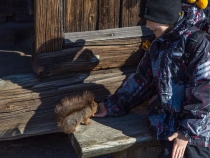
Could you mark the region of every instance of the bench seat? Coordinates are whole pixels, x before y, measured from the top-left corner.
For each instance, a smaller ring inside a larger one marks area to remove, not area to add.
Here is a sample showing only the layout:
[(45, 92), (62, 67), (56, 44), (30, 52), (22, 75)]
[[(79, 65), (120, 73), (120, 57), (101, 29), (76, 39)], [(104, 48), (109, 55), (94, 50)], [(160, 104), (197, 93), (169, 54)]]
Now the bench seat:
[(151, 135), (148, 130), (147, 125), (147, 120), (146, 109), (145, 105), (143, 106), (139, 106), (131, 111), (129, 114), (121, 116), (116, 117), (94, 118), (90, 120), (91, 124), (90, 126), (80, 125), (74, 133), (69, 135), (70, 140), (78, 156), (84, 158), (88, 157), (92, 157), (102, 155), (113, 153), (113, 157), (125, 158), (127, 157), (131, 158), (134, 157), (138, 158), (142, 157), (151, 158), (157, 157), (160, 151), (160, 146), (158, 142)]

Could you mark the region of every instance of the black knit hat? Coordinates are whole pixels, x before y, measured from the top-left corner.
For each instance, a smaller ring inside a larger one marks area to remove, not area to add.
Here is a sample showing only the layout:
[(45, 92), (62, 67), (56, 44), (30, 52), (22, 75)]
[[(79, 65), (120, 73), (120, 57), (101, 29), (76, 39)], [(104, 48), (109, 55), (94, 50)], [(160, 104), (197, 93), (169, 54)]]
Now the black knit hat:
[[(181, 12), (181, 0), (142, 0), (143, 2), (141, 8), (145, 5), (145, 1), (147, 1), (146, 4), (145, 12), (144, 14), (144, 18), (150, 21), (151, 21), (163, 24), (175, 24), (179, 17), (179, 13)], [(140, 10), (140, 15), (142, 18), (142, 14)]]

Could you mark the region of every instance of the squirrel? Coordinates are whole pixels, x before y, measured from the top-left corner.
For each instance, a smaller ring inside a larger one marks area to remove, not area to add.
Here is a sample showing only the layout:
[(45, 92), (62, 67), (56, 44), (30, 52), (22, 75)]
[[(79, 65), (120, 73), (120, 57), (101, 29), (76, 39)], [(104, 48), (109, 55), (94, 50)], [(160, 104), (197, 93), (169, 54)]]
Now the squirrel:
[(55, 111), (57, 119), (57, 124), (59, 128), (60, 126), (61, 131), (67, 134), (69, 134), (75, 131), (78, 125), (83, 122), (85, 125), (89, 125), (91, 123), (87, 120), (95, 113), (96, 113), (98, 105), (94, 100), (94, 96), (91, 92), (87, 91), (84, 91), (82, 95), (78, 95), (68, 96), (62, 99), (60, 103), (56, 105)]

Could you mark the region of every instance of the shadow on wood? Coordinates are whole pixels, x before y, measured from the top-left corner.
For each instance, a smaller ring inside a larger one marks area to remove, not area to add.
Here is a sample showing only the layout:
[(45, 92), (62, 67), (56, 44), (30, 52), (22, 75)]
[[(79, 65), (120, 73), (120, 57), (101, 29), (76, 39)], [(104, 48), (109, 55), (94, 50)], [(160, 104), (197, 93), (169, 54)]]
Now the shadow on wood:
[(33, 56), (34, 58), (33, 63), (35, 72), (37, 73), (40, 78), (49, 77), (49, 76), (65, 74), (66, 73), (80, 71), (86, 71), (107, 69), (126, 66), (133, 66), (138, 65), (142, 51), (143, 51), (141, 47), (143, 41), (151, 37), (152, 32), (144, 26), (138, 26), (134, 27), (129, 27), (116, 29), (112, 29), (96, 31), (91, 31), (76, 33), (65, 33), (65, 41), (63, 44), (64, 48), (56, 52), (52, 52), (36, 53), (43, 49), (42, 47), (52, 45), (57, 41), (59, 41), (59, 37), (58, 39), (49, 40), (46, 44), (41, 45)]
[[(0, 140), (9, 140), (21, 138), (35, 135), (39, 135), (49, 133), (59, 132), (54, 116), (54, 109), (56, 105), (64, 96), (71, 95), (81, 92), (85, 90), (89, 90), (94, 93), (96, 97), (96, 101), (100, 102), (110, 94), (115, 92), (125, 78), (125, 77), (134, 72), (135, 72), (135, 68), (131, 67), (126, 67), (119, 69), (112, 69), (96, 71), (84, 71), (74, 72), (63, 75), (51, 76), (53, 77), (42, 79), (38, 79), (35, 74), (14, 75), (1, 78), (0, 83), (0, 90), (1, 88), (0, 97), (1, 98), (0, 105), (0, 117), (1, 121), (0, 126)], [(80, 56), (73, 56), (78, 53), (72, 54), (71, 59), (74, 59), (75, 62), (79, 62), (80, 65), (84, 63), (80, 61), (80, 57), (86, 56), (88, 51), (90, 56), (94, 56), (91, 52), (87, 50), (85, 54), (80, 52)], [(97, 66), (97, 59), (96, 62), (93, 62), (92, 67)], [(53, 72), (53, 67), (48, 70)], [(84, 65), (85, 66), (89, 66), (88, 64)], [(56, 57), (54, 60), (56, 61)], [(62, 66), (60, 69), (62, 70)]]
[(149, 133), (147, 125), (147, 117), (146, 113), (148, 102), (146, 102), (143, 104), (138, 106), (134, 109), (128, 114), (121, 116), (116, 117), (94, 118), (91, 119), (91, 124), (89, 127), (85, 126), (79, 126), (77, 130), (74, 134), (69, 135), (70, 141), (71, 139), (72, 144), (75, 149), (78, 156), (83, 158), (97, 156), (106, 154), (113, 153), (114, 157), (121, 158), (121, 156), (125, 157), (136, 158), (144, 158), (145, 153), (147, 158), (154, 158), (158, 156), (160, 149), (158, 141)]

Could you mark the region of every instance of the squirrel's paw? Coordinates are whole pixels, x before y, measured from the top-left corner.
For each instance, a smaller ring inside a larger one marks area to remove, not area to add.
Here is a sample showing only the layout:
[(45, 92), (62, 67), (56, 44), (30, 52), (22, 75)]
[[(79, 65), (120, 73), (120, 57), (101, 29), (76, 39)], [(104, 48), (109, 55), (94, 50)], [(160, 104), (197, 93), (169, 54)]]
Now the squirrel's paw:
[(90, 125), (92, 123), (90, 122), (85, 122), (82, 124), (86, 125)]

